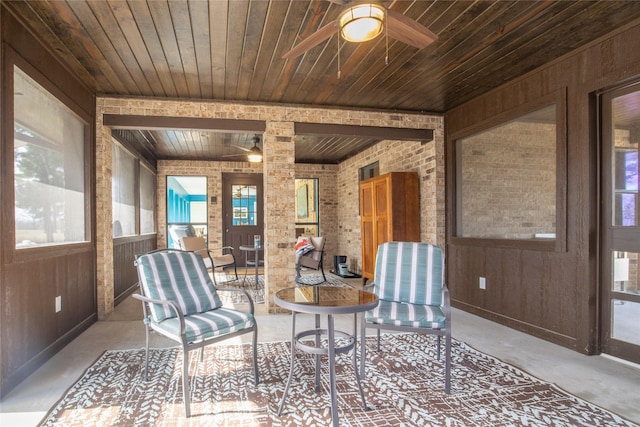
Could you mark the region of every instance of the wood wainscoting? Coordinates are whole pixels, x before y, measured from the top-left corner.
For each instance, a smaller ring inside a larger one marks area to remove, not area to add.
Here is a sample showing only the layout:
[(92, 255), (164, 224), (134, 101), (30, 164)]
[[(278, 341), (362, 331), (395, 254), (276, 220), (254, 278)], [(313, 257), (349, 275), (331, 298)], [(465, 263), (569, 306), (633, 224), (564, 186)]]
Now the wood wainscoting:
[(135, 256), (148, 252), (157, 248), (156, 234), (150, 234), (150, 235), (120, 238), (114, 239), (113, 246), (113, 265), (114, 287), (114, 305), (118, 304), (134, 291), (137, 287), (138, 279), (136, 269), (134, 265)]
[[(598, 41), (575, 51), (450, 111), (445, 115), (447, 164), (447, 190), (446, 199), (447, 221), (447, 282), (451, 293), (452, 305), (586, 354), (600, 353), (599, 328), (600, 259), (599, 248), (600, 228), (599, 221), (598, 160), (599, 144), (596, 94), (601, 90), (628, 82), (638, 77), (640, 60), (637, 42), (640, 36), (640, 28), (637, 24), (620, 30)], [(456, 235), (456, 202), (459, 196), (456, 191), (456, 141), (474, 133), (497, 125), (499, 120), (509, 120), (513, 113), (555, 93), (565, 93), (566, 105), (557, 104), (566, 113), (566, 147), (557, 160), (556, 175), (562, 177), (557, 186), (558, 201), (565, 203), (557, 219), (555, 244), (535, 246), (533, 241), (464, 238)], [(479, 277), (486, 278), (486, 290), (479, 287)]]

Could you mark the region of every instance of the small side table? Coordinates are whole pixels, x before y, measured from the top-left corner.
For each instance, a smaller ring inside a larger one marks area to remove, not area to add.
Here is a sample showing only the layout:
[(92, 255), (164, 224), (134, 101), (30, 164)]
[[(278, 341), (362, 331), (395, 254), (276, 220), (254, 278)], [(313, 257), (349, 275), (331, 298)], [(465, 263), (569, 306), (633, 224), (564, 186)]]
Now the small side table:
[[(290, 372), (278, 412), (279, 416), (284, 406), (294, 372), (295, 352), (296, 348), (308, 353), (315, 355), (315, 387), (318, 392), (320, 385), (320, 359), (322, 355), (328, 355), (332, 419), (332, 426), (339, 426), (337, 407), (336, 374), (335, 375), (336, 355), (348, 352), (353, 349), (353, 367), (363, 405), (363, 410), (367, 408), (358, 370), (357, 351), (357, 314), (375, 308), (379, 302), (375, 294), (365, 291), (348, 288), (321, 285), (319, 286), (301, 286), (279, 290), (274, 297), (274, 302), (281, 307), (292, 311), (292, 335)], [(354, 328), (352, 334), (334, 330), (334, 316), (340, 314), (354, 314)], [(307, 313), (315, 315), (315, 329), (300, 332), (296, 334), (296, 313)], [(320, 329), (320, 318), (323, 314), (327, 315), (327, 329)], [(335, 342), (336, 337), (345, 338), (347, 343), (336, 348)], [(314, 346), (302, 341), (305, 337), (315, 337)], [(327, 347), (321, 346), (321, 336), (327, 336)]]
[[(263, 251), (263, 247), (261, 246), (257, 247), (253, 246), (240, 246), (239, 249), (245, 253), (245, 271), (243, 283), (244, 284), (246, 283), (247, 271), (250, 266), (255, 266), (255, 287), (257, 290), (259, 283), (259, 265), (260, 267), (259, 253)], [(252, 251), (254, 254), (254, 258), (252, 261), (250, 258), (250, 254)]]

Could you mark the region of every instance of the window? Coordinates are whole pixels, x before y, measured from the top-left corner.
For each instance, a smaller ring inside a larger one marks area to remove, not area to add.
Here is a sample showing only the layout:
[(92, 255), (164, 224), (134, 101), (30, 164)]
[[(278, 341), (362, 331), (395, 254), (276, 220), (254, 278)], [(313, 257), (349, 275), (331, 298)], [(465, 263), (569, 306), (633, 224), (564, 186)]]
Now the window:
[(614, 147), (612, 171), (614, 189), (613, 214), (613, 226), (632, 227), (637, 227), (640, 201), (638, 197), (639, 183), (638, 156), (639, 144), (637, 118), (634, 122), (633, 106), (638, 98), (638, 90), (628, 94), (617, 97), (612, 101), (612, 116), (615, 118), (612, 131)]
[(319, 232), (318, 192), (318, 178), (309, 178), (307, 179), (295, 179), (296, 199), (295, 198), (296, 219), (296, 237), (303, 236), (317, 236)]
[(136, 235), (136, 183), (137, 159), (118, 144), (114, 142), (112, 145), (112, 206), (113, 228), (113, 237), (129, 236)]
[(156, 192), (156, 175), (148, 169), (141, 165), (140, 169), (140, 234), (148, 234), (155, 233), (156, 229), (155, 218)]
[(114, 140), (112, 147), (112, 202), (113, 238), (155, 233), (155, 214), (156, 174), (140, 163), (138, 158)]
[(552, 240), (556, 238), (558, 188), (557, 169), (559, 148), (562, 144), (557, 144), (556, 105), (551, 105), (494, 127), (456, 141), (456, 237), (472, 238), (527, 240)]
[(378, 176), (379, 174), (379, 162), (377, 161), (373, 163), (365, 166), (359, 169), (359, 180), (361, 181)]
[(257, 186), (251, 185), (232, 185), (232, 195), (233, 217), (232, 226), (257, 226)]
[(17, 248), (62, 244), (86, 241), (85, 212), (85, 143), (88, 133), (88, 125), (66, 106), (19, 68), (14, 66), (14, 175), (15, 197), (15, 232)]

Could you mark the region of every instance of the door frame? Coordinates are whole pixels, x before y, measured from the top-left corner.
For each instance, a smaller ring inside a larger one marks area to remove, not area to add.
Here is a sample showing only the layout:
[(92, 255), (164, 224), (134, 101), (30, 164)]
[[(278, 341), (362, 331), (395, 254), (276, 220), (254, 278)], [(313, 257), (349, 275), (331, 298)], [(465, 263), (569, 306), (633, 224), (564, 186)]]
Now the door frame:
[[(262, 238), (262, 245), (264, 245), (264, 208), (263, 173), (234, 173), (226, 172), (222, 174), (222, 217), (221, 221), (223, 246), (229, 246), (233, 247), (233, 253), (238, 266), (246, 265), (245, 252), (239, 249), (239, 245), (245, 245), (254, 246), (253, 236), (259, 234)], [(246, 232), (239, 236), (234, 236), (232, 222), (233, 218), (232, 185), (255, 185), (257, 201), (256, 208), (256, 226), (248, 226)], [(264, 257), (264, 250), (259, 255)]]
[[(613, 182), (613, 144), (611, 128), (613, 128), (612, 109), (612, 101), (616, 98), (634, 92), (640, 92), (640, 80), (630, 84), (603, 92), (599, 96), (599, 104), (601, 129), (599, 137), (600, 141), (601, 160), (599, 169), (601, 202), (599, 239), (600, 243), (599, 258), (600, 273), (599, 278), (600, 295), (599, 310), (599, 331), (600, 351), (609, 355), (640, 364), (640, 345), (638, 345), (611, 337), (612, 329), (612, 300), (620, 300), (625, 302), (640, 303), (640, 294), (633, 294), (626, 292), (620, 292), (612, 289), (613, 267), (613, 251), (623, 251), (640, 253), (640, 224), (633, 227), (614, 226), (612, 218)], [(636, 211), (636, 216), (640, 220), (640, 213)], [(636, 210), (639, 208), (636, 200)], [(636, 197), (640, 197), (639, 192)]]

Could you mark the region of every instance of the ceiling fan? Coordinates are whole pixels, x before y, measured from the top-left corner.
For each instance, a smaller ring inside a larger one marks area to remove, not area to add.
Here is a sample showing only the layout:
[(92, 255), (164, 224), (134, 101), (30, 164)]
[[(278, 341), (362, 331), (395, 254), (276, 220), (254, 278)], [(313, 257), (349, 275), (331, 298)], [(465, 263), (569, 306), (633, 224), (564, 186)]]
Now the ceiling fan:
[[(247, 161), (254, 163), (258, 163), (262, 161), (262, 154), (260, 148), (256, 145), (260, 142), (260, 138), (257, 134), (252, 137), (251, 141), (254, 143), (253, 147), (249, 148), (244, 147), (234, 144), (233, 146), (243, 151), (247, 151)], [(240, 154), (229, 154), (222, 157), (233, 157), (240, 156)]]
[(343, 7), (338, 18), (322, 27), (295, 46), (289, 51), (283, 55), (284, 59), (294, 58), (299, 56), (339, 32), (342, 39), (352, 42), (362, 42), (374, 39), (384, 32), (390, 37), (419, 49), (423, 49), (435, 41), (437, 37), (434, 33), (414, 20), (382, 5), (379, 1), (333, 0), (325, 0)]

